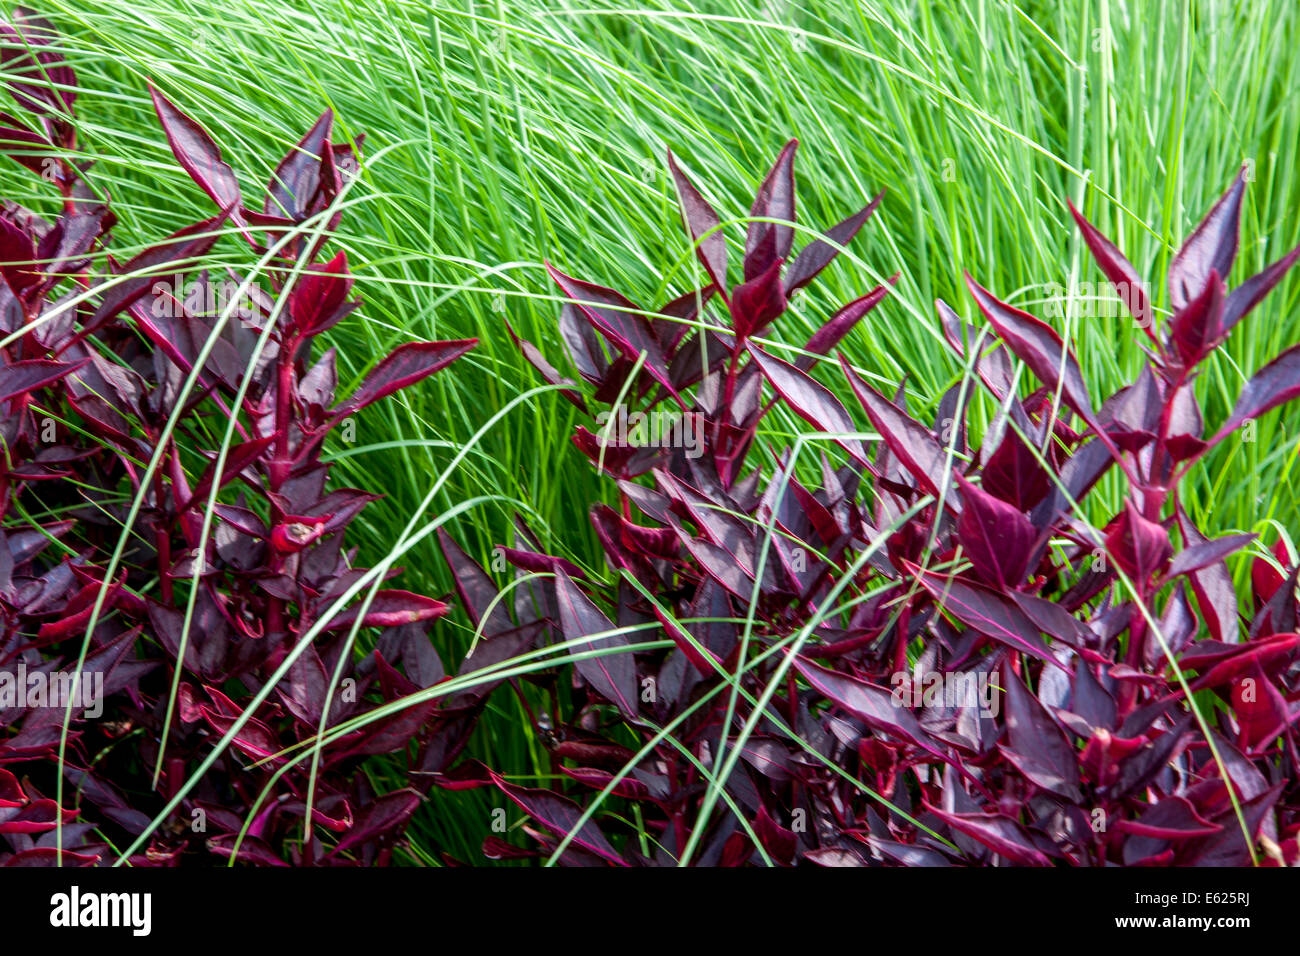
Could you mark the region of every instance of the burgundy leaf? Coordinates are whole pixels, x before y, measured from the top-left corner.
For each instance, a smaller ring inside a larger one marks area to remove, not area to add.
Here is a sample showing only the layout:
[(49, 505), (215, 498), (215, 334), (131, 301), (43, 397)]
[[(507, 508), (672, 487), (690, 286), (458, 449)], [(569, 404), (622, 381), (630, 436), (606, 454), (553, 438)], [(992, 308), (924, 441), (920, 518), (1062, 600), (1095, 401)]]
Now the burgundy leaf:
[(1072, 801), (1081, 799), (1076, 751), (1060, 727), (1040, 702), (1023, 684), (1018, 676), (1005, 667), (1002, 678), (1006, 704), (1007, 743), (1003, 749), (1009, 759), (1035, 784)]
[(342, 307), (353, 286), (354, 281), (348, 270), (346, 253), (341, 251), (326, 264), (311, 266), (300, 276), (290, 295), (288, 305), (290, 316), (298, 330), (320, 329), (330, 323)]
[(782, 260), (777, 259), (765, 270), (735, 288), (729, 305), (735, 334), (742, 339), (759, 332), (786, 309), (786, 299), (780, 277)]
[(181, 111), (150, 83), (149, 87), (155, 110), (173, 153), (182, 167), (213, 201), (220, 210), (231, 210), (231, 218), (237, 225), (243, 222), (240, 210), (241, 194), (237, 178), (229, 165), (222, 160), (220, 150), (201, 126)]
[(262, 212), (268, 216), (286, 216), (292, 221), (299, 221), (307, 216), (312, 201), (321, 185), (322, 160), (326, 157), (328, 142), (333, 122), (333, 111), (326, 110), (292, 150), (285, 156), (277, 167), (268, 187), (268, 193)]
[(581, 809), (571, 801), (546, 790), (520, 787), (509, 783), (497, 773), (492, 772), (491, 777), (499, 789), (513, 802), (549, 831), (562, 838), (573, 832), (572, 844), (588, 851), (616, 866), (625, 866), (624, 862), (593, 822), (589, 820), (579, 829), (578, 824), (582, 814)]
[[(798, 140), (791, 140), (785, 145), (761, 186), (750, 211), (750, 217), (794, 222), (795, 217), (795, 189), (793, 163)], [(793, 230), (792, 226), (769, 222), (750, 222), (747, 231), (744, 264), (744, 276), (746, 283), (767, 272), (788, 257), (793, 241)], [(780, 287), (779, 275), (772, 280)]]
[(569, 575), (560, 570), (556, 572), (556, 598), (560, 613), (560, 626), (566, 640), (599, 635), (573, 647), (573, 654), (590, 648), (613, 652), (574, 661), (574, 666), (582, 677), (599, 693), (617, 706), (626, 718), (637, 719), (638, 682), (635, 661), (630, 651), (625, 650), (630, 643), (625, 633), (610, 634), (615, 628), (598, 608), (575, 585)]
[(1229, 555), (1237, 551), (1259, 536), (1254, 533), (1244, 533), (1227, 535), (1214, 539), (1193, 544), (1174, 555), (1167, 572), (1167, 577), (1171, 579), (1203, 569), (1212, 564), (1220, 562)]
[[(1215, 640), (1231, 643), (1236, 642), (1239, 634), (1238, 605), (1235, 588), (1226, 566), (1222, 561), (1215, 561), (1201, 568), (1189, 572), (1193, 593), (1210, 634)], [(1175, 510), (1179, 526), (1188, 550), (1192, 550), (1206, 543), (1206, 539), (1180, 506)]]
[(476, 339), (449, 341), (408, 343), (398, 347), (373, 368), (352, 395), (333, 410), (333, 418), (340, 419), (415, 383), (447, 366), (478, 344)]
[(726, 299), (728, 286), (727, 279), (727, 251), (725, 234), (719, 229), (720, 219), (715, 211), (681, 170), (669, 150), (668, 164), (675, 186), (685, 226), (695, 245), (696, 253), (718, 292)]
[(1300, 345), (1289, 348), (1254, 374), (1243, 388), (1231, 414), (1208, 444), (1216, 444), (1243, 424), (1246, 420), (1256, 418), (1265, 413), (1300, 396)]
[(940, 492), (947, 452), (929, 430), (909, 416), (901, 409), (861, 381), (841, 353), (839, 361), (853, 391), (882, 439), (899, 461), (919, 482), (926, 493), (937, 496)]
[(1259, 273), (1246, 280), (1229, 293), (1224, 306), (1223, 325), (1225, 333), (1230, 330), (1261, 301), (1279, 282), (1300, 256), (1300, 246), (1269, 266)]
[(89, 323), (90, 328), (96, 327), (117, 315), (149, 291), (159, 280), (160, 268), (169, 263), (179, 263), (204, 255), (221, 237), (220, 228), (233, 210), (228, 208), (216, 216), (176, 231), (165, 241), (145, 249), (116, 271), (127, 278), (104, 290), (100, 303)]
[(14, 362), (0, 367), (0, 401), (5, 401), (19, 395), (23, 395), (52, 384), (87, 365), (91, 360), (87, 358), (74, 362), (60, 362), (43, 359), (32, 359)]
[[(260, 460), (266, 451), (276, 440), (276, 436), (268, 436), (231, 446), (228, 450), (224, 466), (216, 486), (220, 488), (239, 475), (243, 471)], [(216, 475), (216, 457), (208, 467), (199, 482), (194, 488), (189, 498), (178, 511), (184, 512), (197, 505), (201, 508), (206, 508), (209, 493)]]
[[(376, 593), (367, 610), (361, 624), (364, 627), (388, 627), (434, 619), (445, 615), (450, 609), (446, 604), (428, 597), (401, 590), (381, 590)], [(325, 630), (339, 630), (351, 627), (360, 613), (362, 604), (359, 600), (356, 605), (341, 612), (325, 625)]]
[[(818, 355), (827, 355), (855, 327), (858, 322), (888, 294), (889, 290), (888, 286), (877, 286), (869, 293), (847, 304), (837, 311), (834, 316), (813, 335), (804, 346), (804, 351)], [(794, 364), (802, 371), (808, 371), (818, 360), (811, 355), (800, 355)], [(896, 283), (900, 273), (896, 273), (887, 280), (891, 286)]]
[(1170, 328), (1170, 338), (1185, 366), (1194, 366), (1212, 350), (1224, 333), (1222, 318), (1224, 305), (1223, 297), (1224, 287), (1219, 274), (1212, 269), (1204, 289), (1197, 297), (1175, 312)]
[(1054, 392), (1060, 384), (1062, 397), (1066, 404), (1092, 425), (1094, 419), (1090, 399), (1076, 360), (1071, 352), (1065, 348), (1060, 336), (1049, 326), (1025, 312), (1000, 301), (966, 274), (967, 285), (981, 310), (1010, 350), (1046, 385)]
[(1216, 203), (1182, 246), (1171, 262), (1168, 274), (1168, 283), (1172, 306), (1176, 312), (1182, 309), (1205, 288), (1212, 271), (1225, 278), (1229, 275), (1237, 252), (1240, 208), (1245, 185), (1246, 167), (1243, 167), (1232, 185)]
[(375, 800), (357, 813), (352, 829), (342, 837), (330, 856), (336, 856), (378, 839), (393, 840), (397, 837), (418, 808), (421, 802), (421, 795), (413, 789), (402, 789), (384, 795)]
[(1019, 586), (1023, 579), (1038, 535), (1036, 530), (1023, 513), (958, 476), (957, 480), (962, 492), (962, 508), (957, 527), (958, 538), (980, 578), (1004, 590), (1009, 590)]
[[(750, 342), (747, 347), (755, 363), (775, 389), (797, 414), (820, 431), (842, 435), (852, 434), (857, 430), (843, 406), (833, 394), (795, 366), (768, 354)], [(867, 464), (866, 452), (858, 438), (842, 437), (835, 440), (861, 463)]]
[(840, 248), (848, 245), (885, 196), (883, 190), (865, 207), (827, 231), (826, 235), (830, 242), (820, 239), (810, 242), (803, 248), (790, 265), (785, 274), (785, 286), (787, 297), (809, 283), (839, 254)]
[(1152, 328), (1153, 318), (1150, 301), (1144, 283), (1132, 265), (1111, 241), (1102, 234), (1067, 200), (1067, 204), (1094, 258), (1117, 292), (1132, 316), (1151, 338), (1155, 338)]
[(474, 561), (440, 528), (437, 533), (440, 546), (453, 575), (457, 592), (477, 627), (481, 627), (484, 635), (489, 637), (513, 627), (505, 601), (493, 603), (499, 592), (496, 585), (479, 564)]
[(942, 607), (963, 623), (984, 635), (1064, 670), (1064, 666), (1057, 661), (1041, 637), (1039, 629), (1026, 613), (1011, 601), (992, 590), (964, 582), (957, 577), (947, 577), (906, 561), (906, 568)]
[(910, 710), (897, 704), (893, 694), (889, 690), (823, 667), (797, 655), (793, 659), (794, 667), (822, 695), (880, 732), (889, 733), (931, 752), (937, 752), (935, 746)]
[(1161, 525), (1142, 516), (1131, 502), (1126, 502), (1124, 511), (1112, 525), (1105, 540), (1107, 552), (1128, 576), (1139, 582), (1145, 581), (1164, 567), (1171, 557), (1172, 549), (1167, 532)]
[(965, 814), (949, 813), (927, 804), (926, 809), (953, 829), (966, 835), (1015, 864), (1029, 866), (1051, 866), (1050, 860), (1042, 851), (1036, 848), (1022, 827), (1009, 818), (979, 814)]
[(547, 271), (566, 295), (573, 299), (577, 307), (599, 331), (627, 357), (633, 360), (644, 354), (644, 368), (672, 394), (676, 394), (663, 353), (652, 326), (639, 309), (623, 296), (613, 290), (570, 277), (547, 264)]

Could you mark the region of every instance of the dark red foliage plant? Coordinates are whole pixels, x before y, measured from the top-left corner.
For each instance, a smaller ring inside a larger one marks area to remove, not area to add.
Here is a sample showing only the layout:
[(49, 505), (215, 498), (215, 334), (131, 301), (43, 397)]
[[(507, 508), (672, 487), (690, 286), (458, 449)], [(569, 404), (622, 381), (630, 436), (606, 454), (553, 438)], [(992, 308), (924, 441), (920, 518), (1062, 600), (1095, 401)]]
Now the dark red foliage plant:
[[(56, 48), (50, 24), (21, 10), (0, 37), (9, 89), (26, 118), (0, 114), (0, 149), (47, 181), (58, 200), (54, 219), (6, 201), (0, 217), (0, 438), (0, 865), (94, 864), (175, 865), (188, 859), (220, 863), (357, 865), (387, 863), (429, 783), (378, 793), (362, 769), (371, 754), (407, 754), (412, 769), (441, 764), (462, 745), (479, 699), (465, 694), (452, 711), (434, 704), (396, 708), (381, 720), (357, 718), (445, 679), (427, 630), (448, 606), (430, 597), (378, 586), (398, 570), (357, 568), (344, 530), (377, 494), (331, 484), (321, 450), (328, 435), (369, 406), (449, 365), (475, 341), (406, 343), (378, 363), (350, 395), (338, 395), (334, 350), (315, 347), (315, 339), (358, 308), (345, 254), (325, 252), (359, 162), (358, 143), (334, 142), (332, 113), (326, 111), (277, 167), (264, 202), (251, 207), (212, 137), (155, 89), (153, 105), (176, 160), (217, 206), (217, 213), (119, 261), (110, 250), (115, 217), (90, 163), (77, 158), (76, 77)], [(212, 274), (195, 263), (230, 234), (244, 238), (259, 261), (251, 273)], [(309, 762), (285, 756), (334, 730)], [(361, 629), (376, 642), (370, 654), (353, 653)]]
[[(982, 322), (970, 325), (942, 301), (937, 304), (947, 340), (967, 371), (923, 422), (909, 412), (902, 390), (882, 395), (840, 355), (839, 369), (862, 412), (852, 414), (812, 371), (888, 292), (881, 286), (836, 311), (800, 349), (779, 350), (769, 341), (795, 291), (813, 279), (864, 224), (878, 200), (794, 253), (794, 142), (784, 148), (753, 202), (738, 281), (719, 216), (670, 157), (685, 224), (708, 282), (649, 314), (618, 292), (550, 270), (566, 298), (559, 329), (573, 367), (588, 389), (568, 380), (527, 341), (522, 352), (581, 409), (601, 408), (594, 427), (578, 427), (573, 443), (618, 489), (618, 507), (596, 504), (589, 515), (608, 564), (608, 579), (594, 578), (524, 542), (504, 552), (519, 570), (516, 605), (570, 649), (573, 684), (537, 722), (560, 784), (517, 786), (503, 770), (466, 763), (448, 776), (449, 786), (494, 786), (525, 815), (529, 848), (487, 840), (488, 856), (538, 856), (569, 865), (1219, 865), (1295, 863), (1300, 856), (1296, 557), (1280, 548), (1255, 560), (1248, 593), (1236, 591), (1227, 563), (1254, 535), (1207, 536), (1192, 523), (1178, 488), (1205, 455), (1246, 423), (1300, 394), (1300, 347), (1290, 349), (1250, 377), (1227, 420), (1206, 426), (1193, 389), (1199, 369), (1296, 260), (1297, 252), (1230, 288), (1244, 178), (1239, 177), (1170, 263), (1167, 319), (1158, 330), (1146, 284), (1120, 252), (1076, 212), (1085, 241), (1153, 344), (1133, 383), (1096, 403), (1072, 352), (1055, 329), (966, 279)], [(757, 425), (779, 405), (810, 427), (794, 447), (777, 451), (756, 440)], [(1096, 526), (1080, 506), (1108, 473), (1127, 487), (1123, 508)], [(489, 606), (497, 589), (452, 549), (462, 595), (472, 612)], [(997, 403), (978, 448), (968, 442), (967, 411), (980, 388)], [(489, 631), (519, 626), (497, 604)], [(1041, 383), (1025, 395), (1016, 362)]]

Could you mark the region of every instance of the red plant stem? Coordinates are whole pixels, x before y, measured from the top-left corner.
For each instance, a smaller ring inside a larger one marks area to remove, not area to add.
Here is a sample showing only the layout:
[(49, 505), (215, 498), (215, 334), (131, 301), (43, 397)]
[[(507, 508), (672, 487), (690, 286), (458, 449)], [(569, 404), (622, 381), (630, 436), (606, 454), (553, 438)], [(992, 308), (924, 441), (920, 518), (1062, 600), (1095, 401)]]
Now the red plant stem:
[[(290, 450), (289, 434), (293, 393), (293, 355), (298, 344), (286, 335), (286, 340), (282, 341), (277, 357), (276, 426), (275, 459), (268, 465), (268, 486), (271, 493), (279, 492), (288, 477)], [(272, 634), (283, 633), (285, 626), (283, 600), (272, 596), (268, 602), (268, 632)], [(271, 519), (273, 527), (283, 522), (284, 514), (274, 496), (271, 501)], [(274, 573), (281, 572), (283, 559), (279, 552), (273, 552), (270, 562), (270, 570)], [(308, 829), (307, 849), (310, 854), (310, 833)]]
[[(161, 600), (169, 606), (173, 598), (173, 583), (170, 575), (171, 563), (171, 530), (167, 522), (160, 521), (155, 531), (155, 544), (158, 555), (158, 562)], [(161, 469), (155, 473), (154, 483), (157, 508), (163, 510), (164, 492)]]
[[(1173, 382), (1168, 382), (1163, 401), (1159, 426), (1145, 483), (1133, 490), (1140, 498), (1139, 503), (1143, 517), (1150, 521), (1161, 522), (1173, 482), (1164, 478), (1167, 440), (1176, 396), (1186, 382), (1187, 369), (1182, 367)], [(1145, 578), (1134, 582), (1137, 596), (1129, 624), (1130, 638), (1125, 660), (1130, 667), (1141, 670), (1149, 636), (1147, 617), (1155, 615), (1154, 598), (1150, 580)], [(1123, 715), (1130, 713), (1137, 704), (1139, 688), (1136, 682), (1125, 681), (1120, 692), (1120, 710)]]

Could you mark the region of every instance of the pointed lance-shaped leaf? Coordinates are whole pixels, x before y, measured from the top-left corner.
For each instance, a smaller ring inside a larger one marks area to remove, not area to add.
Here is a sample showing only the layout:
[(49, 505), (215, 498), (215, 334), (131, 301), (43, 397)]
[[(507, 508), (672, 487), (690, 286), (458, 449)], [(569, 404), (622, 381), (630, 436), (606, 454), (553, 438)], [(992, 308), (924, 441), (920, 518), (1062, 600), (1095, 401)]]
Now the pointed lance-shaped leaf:
[(296, 222), (308, 215), (310, 205), (321, 185), (321, 165), (326, 154), (333, 121), (333, 112), (326, 109), (293, 149), (288, 152), (278, 165), (268, 186), (268, 193), (263, 206), (263, 214), (269, 216), (284, 216)]
[(927, 804), (925, 808), (953, 829), (977, 841), (999, 855), (1018, 865), (1031, 866), (1051, 866), (1051, 860), (1034, 845), (1030, 837), (1019, 824), (1009, 818), (978, 813), (962, 814), (948, 812)]
[(882, 200), (884, 195), (883, 189), (870, 203), (826, 232), (827, 240), (817, 239), (804, 246), (786, 271), (785, 282), (787, 297), (812, 281), (839, 253), (854, 237)]
[(397, 348), (377, 364), (366, 376), (355, 392), (332, 411), (332, 420), (341, 419), (444, 368), (476, 345), (477, 339), (407, 343)]
[(220, 227), (231, 214), (233, 206), (211, 218), (180, 229), (162, 242), (145, 249), (115, 271), (126, 278), (104, 290), (99, 304), (86, 328), (96, 328), (130, 306), (153, 287), (161, 278), (160, 268), (169, 263), (179, 263), (204, 255), (221, 237)]
[[(888, 294), (889, 286), (878, 285), (867, 294), (850, 302), (838, 310), (830, 320), (813, 334), (804, 347), (804, 351), (814, 355), (800, 355), (794, 364), (802, 371), (808, 371), (817, 361), (817, 355), (827, 355), (855, 327), (858, 322)], [(890, 287), (895, 284), (901, 273), (896, 273), (887, 280)]]
[(354, 280), (349, 272), (346, 253), (340, 250), (327, 264), (309, 266), (299, 277), (289, 296), (288, 309), (294, 325), (300, 330), (316, 329), (332, 320), (342, 307), (354, 284)]
[[(1198, 569), (1188, 572), (1198, 607), (1212, 638), (1225, 643), (1233, 643), (1238, 640), (1240, 626), (1237, 594), (1230, 574), (1223, 560), (1218, 560)], [(1187, 549), (1191, 550), (1205, 544), (1207, 540), (1186, 513), (1179, 502), (1176, 506), (1176, 518)]]
[(423, 797), (416, 791), (408, 788), (388, 793), (365, 805), (356, 815), (354, 825), (331, 852), (329, 856), (334, 857), (381, 837), (394, 840), (419, 807)]
[(1067, 669), (1051, 653), (1034, 621), (1014, 603), (991, 589), (966, 582), (955, 576), (947, 576), (923, 568), (909, 561), (904, 561), (904, 569), (918, 581), (943, 609), (975, 631), (1012, 648), (1044, 661), (1062, 670)]
[(245, 224), (241, 210), (242, 199), (238, 181), (231, 167), (222, 159), (220, 150), (202, 127), (173, 104), (150, 83), (149, 88), (155, 111), (166, 135), (172, 151), (180, 165), (214, 202), (219, 209), (231, 209), (231, 220), (242, 228)]
[(1002, 752), (1036, 785), (1073, 801), (1080, 800), (1078, 763), (1074, 748), (1059, 725), (1035, 695), (1028, 690), (1017, 675), (1005, 666), (1002, 681), (1005, 685), (1007, 740)]
[(1145, 518), (1131, 502), (1126, 499), (1124, 511), (1112, 524), (1105, 538), (1106, 551), (1127, 575), (1140, 582), (1148, 580), (1152, 575), (1162, 570), (1173, 554), (1168, 534), (1160, 523)]
[(679, 167), (671, 151), (668, 151), (668, 164), (675, 186), (685, 225), (694, 244), (697, 255), (721, 296), (726, 300), (728, 296), (727, 269), (727, 252), (725, 235), (719, 228), (720, 220), (716, 212)]
[[(436, 619), (448, 613), (451, 607), (445, 603), (426, 596), (396, 589), (378, 591), (365, 611), (365, 615), (361, 622), (361, 627), (390, 627)], [(359, 601), (334, 617), (323, 628), (327, 630), (338, 630), (352, 627), (364, 605), (364, 601)]]
[(1096, 262), (1115, 288), (1119, 297), (1138, 324), (1154, 342), (1155, 336), (1152, 326), (1154, 318), (1151, 303), (1144, 283), (1131, 263), (1109, 239), (1098, 230), (1067, 199), (1067, 204)]
[(1240, 210), (1247, 168), (1244, 164), (1234, 182), (1207, 214), (1171, 261), (1168, 278), (1171, 305), (1175, 311), (1182, 309), (1204, 289), (1212, 271), (1224, 278), (1228, 277), (1237, 252)]
[(983, 313), (1007, 346), (1046, 385), (1054, 390), (1060, 385), (1063, 401), (1098, 431), (1089, 396), (1076, 360), (1057, 333), (1051, 327), (1025, 312), (1000, 301), (965, 273), (967, 286)]
[(962, 493), (962, 508), (957, 525), (958, 540), (980, 577), (1003, 590), (1013, 589), (1022, 582), (1038, 535), (1037, 530), (1021, 511), (967, 481), (959, 475), (956, 479)]
[(548, 384), (566, 386), (559, 389), (561, 395), (583, 412), (587, 411), (586, 403), (581, 394), (569, 386), (576, 383), (560, 374), (533, 343), (518, 336), (508, 320), (503, 320), (512, 341), (531, 365), (541, 374)]
[[(752, 218), (793, 222), (795, 218), (795, 188), (793, 163), (798, 141), (793, 138), (785, 145), (759, 189), (750, 212)], [(792, 247), (794, 230), (791, 226), (774, 222), (752, 221), (748, 224), (743, 273), (746, 282), (770, 270), (774, 264), (787, 258)]]
[(525, 788), (511, 784), (494, 771), (489, 771), (492, 779), (500, 790), (513, 802), (554, 835), (563, 838), (573, 835), (572, 844), (586, 850), (614, 865), (625, 866), (624, 862), (593, 821), (589, 820), (578, 827), (583, 812), (575, 803), (548, 790)]
[(1208, 444), (1216, 444), (1247, 421), (1265, 413), (1300, 396), (1300, 345), (1293, 346), (1255, 373), (1243, 388), (1231, 414)]
[(786, 298), (781, 280), (781, 268), (784, 260), (777, 259), (763, 272), (756, 275), (744, 283), (735, 287), (729, 304), (735, 333), (738, 338), (743, 339), (761, 331), (786, 309)]
[(1300, 245), (1289, 253), (1266, 268), (1243, 282), (1229, 293), (1224, 306), (1223, 327), (1225, 333), (1229, 331), (1271, 291), (1300, 257)]
[(1221, 339), (1224, 333), (1222, 320), (1224, 305), (1224, 285), (1218, 272), (1212, 269), (1204, 289), (1184, 307), (1176, 311), (1170, 324), (1169, 338), (1185, 366), (1192, 367), (1205, 358)]
[(665, 357), (652, 325), (635, 305), (616, 291), (566, 275), (547, 263), (545, 268), (567, 297), (573, 300), (580, 313), (610, 342), (632, 361), (644, 354), (644, 367), (651, 376), (676, 396)]
[(911, 710), (899, 705), (890, 690), (813, 663), (798, 654), (793, 659), (794, 667), (821, 695), (868, 724), (873, 730), (891, 734), (933, 753), (939, 753), (938, 749)]
[(25, 394), (55, 382), (87, 365), (92, 359), (86, 358), (73, 362), (60, 362), (44, 359), (34, 359), (18, 361), (0, 367), (0, 402), (20, 395)]
[[(831, 392), (793, 365), (766, 353), (751, 342), (746, 346), (754, 361), (772, 386), (799, 416), (822, 432), (843, 436), (851, 435), (857, 430), (844, 407)], [(865, 450), (857, 437), (839, 437), (834, 439), (861, 463), (869, 465)]]
[(947, 452), (930, 431), (893, 403), (883, 397), (859, 378), (841, 352), (839, 361), (853, 391), (882, 439), (901, 464), (920, 482), (926, 493), (937, 496), (940, 492)]
[(1173, 557), (1166, 576), (1170, 579), (1200, 570), (1214, 563), (1222, 562), (1227, 556), (1237, 551), (1259, 536), (1254, 533), (1241, 533), (1227, 535), (1193, 544), (1180, 551)]
[(222, 472), (219, 479), (216, 474), (217, 461), (215, 457), (192, 492), (186, 504), (178, 510), (183, 512), (197, 504), (201, 507), (206, 507), (208, 494), (215, 479), (220, 488), (236, 477), (246, 468), (258, 461), (269, 447), (276, 441), (277, 435), (268, 435), (235, 445), (228, 449)]
[(556, 599), (559, 609), (561, 630), (566, 640), (589, 637), (585, 644), (574, 645), (573, 652), (596, 649), (604, 653), (573, 661), (576, 670), (595, 690), (612, 703), (629, 719), (637, 719), (637, 670), (627, 636), (622, 633), (608, 633), (617, 630), (608, 619), (574, 583), (568, 574), (557, 568), (555, 572)]
[(500, 592), (492, 579), (441, 527), (437, 532), (439, 543), (452, 574), (457, 592), (475, 624), (488, 637), (513, 628), (506, 603), (495, 600)]

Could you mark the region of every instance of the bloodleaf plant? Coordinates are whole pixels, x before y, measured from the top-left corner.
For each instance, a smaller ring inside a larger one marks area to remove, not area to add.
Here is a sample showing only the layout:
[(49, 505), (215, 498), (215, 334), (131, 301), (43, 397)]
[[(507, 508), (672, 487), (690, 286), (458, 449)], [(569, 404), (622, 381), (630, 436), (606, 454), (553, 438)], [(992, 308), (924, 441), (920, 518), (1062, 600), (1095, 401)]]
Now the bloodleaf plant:
[[(875, 202), (793, 258), (793, 142), (783, 151), (752, 207), (741, 284), (728, 285), (726, 237), (718, 216), (671, 160), (685, 222), (710, 284), (648, 316), (619, 293), (551, 271), (568, 298), (559, 327), (573, 366), (595, 394), (583, 394), (525, 341), (523, 353), (578, 406), (615, 405), (596, 432), (580, 426), (573, 442), (617, 487), (620, 506), (590, 509), (613, 583), (558, 558), (512, 548), (516, 602), (573, 648), (572, 692), (556, 695), (535, 728), (566, 784), (524, 788), (500, 771), (465, 762), (446, 777), (449, 786), (496, 786), (526, 817), (532, 848), (486, 841), (489, 857), (536, 856), (567, 865), (1236, 865), (1300, 860), (1296, 558), (1284, 545), (1255, 552), (1249, 593), (1238, 594), (1228, 567), (1256, 537), (1242, 532), (1209, 539), (1193, 522), (1178, 488), (1206, 455), (1246, 422), (1300, 395), (1300, 347), (1289, 349), (1250, 378), (1225, 421), (1208, 431), (1194, 393), (1198, 370), (1294, 263), (1297, 251), (1229, 289), (1245, 178), (1241, 175), (1173, 258), (1168, 275), (1169, 320), (1157, 329), (1152, 298), (1135, 268), (1076, 211), (1085, 241), (1153, 344), (1133, 382), (1095, 405), (1072, 350), (1053, 328), (966, 278), (981, 324), (966, 324), (947, 303), (936, 303), (947, 341), (966, 370), (922, 422), (910, 412), (902, 386), (888, 398), (839, 355), (840, 369), (866, 420), (862, 426), (810, 371), (885, 293), (883, 286), (839, 310), (789, 361), (756, 337), (786, 311), (788, 294), (823, 269), (869, 215)], [(625, 402), (644, 412), (662, 401), (698, 419), (697, 440), (652, 444), (652, 432), (608, 428)], [(812, 427), (793, 447), (776, 452), (755, 439), (755, 424), (779, 404)], [(470, 608), (502, 610), (505, 597), (479, 568), (460, 568), (460, 590)], [(980, 389), (997, 403), (978, 448), (968, 436), (967, 413)], [(1126, 492), (1118, 514), (1091, 492), (1112, 472)], [(720, 300), (727, 328), (713, 328), (705, 304)], [(1017, 362), (1042, 384), (1025, 394)]]
[[(346, 601), (367, 578), (343, 540), (346, 528), (378, 494), (331, 484), (323, 442), (367, 407), (442, 369), (475, 345), (474, 340), (405, 343), (379, 362), (350, 394), (339, 395), (335, 350), (316, 347), (316, 339), (359, 308), (345, 252), (325, 252), (359, 168), (358, 142), (334, 142), (333, 116), (327, 110), (278, 165), (261, 204), (247, 206), (235, 174), (208, 133), (154, 88), (153, 106), (176, 159), (219, 211), (120, 261), (109, 249), (115, 217), (91, 163), (77, 158), (75, 75), (55, 47), (51, 25), (21, 9), (1, 37), (9, 89), (29, 120), (0, 115), (0, 147), (57, 189), (57, 216), (51, 220), (9, 201), (0, 215), (0, 402), (4, 454), (0, 473), (0, 692), (0, 780), (0, 865), (107, 864), (122, 854), (134, 865), (177, 865), (186, 860), (266, 865), (387, 863), (421, 799), (420, 784), (380, 794), (364, 770), (371, 755), (438, 748), (432, 707), (372, 722), (321, 750), (318, 765), (276, 774), (285, 750), (350, 717), (444, 678), (428, 629), (449, 607), (441, 600), (377, 585), (398, 571), (387, 568), (357, 607)], [(242, 236), (260, 262), (247, 274), (201, 267), (224, 236)], [(67, 694), (32, 695), (60, 677)], [(267, 786), (271, 794), (251, 821), (245, 817)], [(375, 650), (353, 653), (359, 630)]]

